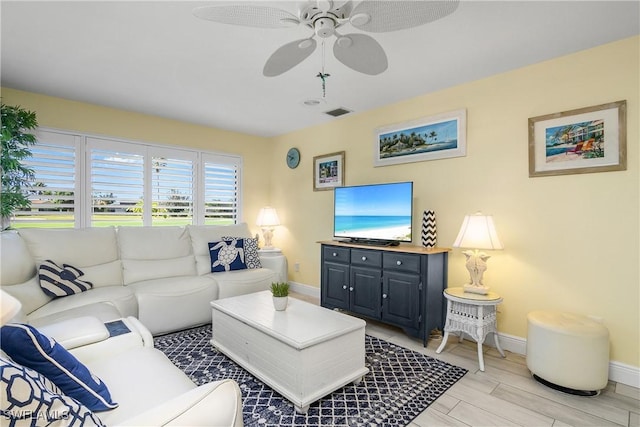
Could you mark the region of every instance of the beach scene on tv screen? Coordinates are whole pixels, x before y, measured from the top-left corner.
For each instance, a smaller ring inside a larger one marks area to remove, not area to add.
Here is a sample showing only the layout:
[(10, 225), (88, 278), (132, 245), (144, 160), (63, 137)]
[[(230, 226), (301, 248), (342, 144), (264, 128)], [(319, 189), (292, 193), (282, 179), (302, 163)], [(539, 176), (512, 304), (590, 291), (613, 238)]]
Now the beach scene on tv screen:
[(410, 183), (374, 186), (348, 187), (340, 188), (335, 194), (334, 236), (348, 238), (375, 239), (401, 241), (411, 241), (411, 227), (412, 189)]

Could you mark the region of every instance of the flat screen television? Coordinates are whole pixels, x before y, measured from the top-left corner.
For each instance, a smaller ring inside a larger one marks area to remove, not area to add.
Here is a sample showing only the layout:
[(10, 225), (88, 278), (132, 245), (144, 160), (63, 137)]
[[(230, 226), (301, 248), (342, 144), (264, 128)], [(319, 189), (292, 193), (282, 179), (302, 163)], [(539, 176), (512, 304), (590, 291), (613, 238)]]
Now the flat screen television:
[(402, 242), (412, 242), (413, 182), (399, 182), (367, 185), (336, 187), (334, 191), (334, 238), (347, 239), (352, 242), (358, 243), (382, 245), (396, 245)]

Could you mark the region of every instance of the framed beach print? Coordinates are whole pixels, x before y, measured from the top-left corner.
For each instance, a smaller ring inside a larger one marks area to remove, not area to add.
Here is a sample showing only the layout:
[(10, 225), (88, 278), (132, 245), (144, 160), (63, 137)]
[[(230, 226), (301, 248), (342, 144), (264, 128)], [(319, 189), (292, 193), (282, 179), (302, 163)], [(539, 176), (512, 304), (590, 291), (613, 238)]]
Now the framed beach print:
[(461, 109), (400, 124), (381, 127), (376, 129), (374, 135), (374, 167), (421, 161), (458, 157), (466, 155), (466, 109)]
[(531, 118), (529, 120), (529, 176), (532, 177), (626, 170), (626, 101), (619, 101), (610, 103), (547, 115)]
[(313, 162), (313, 191), (329, 190), (335, 187), (340, 187), (344, 185), (344, 166), (345, 152), (343, 151), (314, 157)]

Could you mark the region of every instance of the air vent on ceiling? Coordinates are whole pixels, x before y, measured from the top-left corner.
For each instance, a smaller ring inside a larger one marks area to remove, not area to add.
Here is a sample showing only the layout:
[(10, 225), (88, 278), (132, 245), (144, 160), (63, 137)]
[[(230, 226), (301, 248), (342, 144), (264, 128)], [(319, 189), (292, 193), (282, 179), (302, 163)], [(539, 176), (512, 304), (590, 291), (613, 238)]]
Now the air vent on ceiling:
[(353, 111), (349, 110), (348, 110), (344, 108), (337, 108), (337, 109), (326, 111), (325, 114), (335, 117), (338, 117), (349, 113)]

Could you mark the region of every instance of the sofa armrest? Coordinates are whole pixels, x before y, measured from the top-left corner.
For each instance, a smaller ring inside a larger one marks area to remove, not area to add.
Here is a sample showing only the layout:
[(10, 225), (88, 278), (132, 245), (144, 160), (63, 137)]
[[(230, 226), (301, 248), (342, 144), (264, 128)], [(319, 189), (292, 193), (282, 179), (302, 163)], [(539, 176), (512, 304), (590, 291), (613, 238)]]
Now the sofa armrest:
[(140, 335), (144, 347), (154, 347), (154, 342), (153, 337), (150, 331), (136, 318), (132, 316), (130, 316), (126, 318), (125, 317), (124, 321), (131, 331)]
[(171, 400), (142, 413), (119, 424), (123, 426), (217, 426), (242, 427), (242, 402), (240, 389), (235, 381), (228, 379), (206, 384), (193, 389)]
[(87, 316), (69, 319), (38, 327), (38, 330), (43, 334), (54, 339), (66, 349), (71, 349), (103, 341), (109, 338), (109, 333), (103, 322), (96, 318)]

